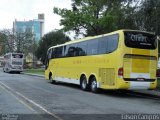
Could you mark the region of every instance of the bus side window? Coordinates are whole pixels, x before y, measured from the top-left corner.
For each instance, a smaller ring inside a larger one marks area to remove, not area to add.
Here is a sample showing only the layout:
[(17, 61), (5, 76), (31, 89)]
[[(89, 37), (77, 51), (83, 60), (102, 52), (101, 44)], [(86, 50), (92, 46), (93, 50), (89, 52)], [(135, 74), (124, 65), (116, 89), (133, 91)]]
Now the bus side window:
[(98, 40), (96, 39), (94, 40), (88, 41), (87, 55), (94, 55), (98, 54)]
[(66, 45), (64, 48), (64, 57), (68, 57), (68, 53), (69, 45)]
[(118, 38), (119, 38), (118, 34), (114, 34), (116, 35), (112, 35), (107, 37), (108, 47), (107, 46), (108, 50), (106, 50), (110, 53), (117, 49), (118, 45)]
[(69, 44), (71, 45), (67, 45), (66, 49), (65, 56), (70, 57), (78, 56), (77, 55), (77, 44)]
[(70, 45), (70, 46), (68, 50), (68, 55), (71, 57), (77, 56), (77, 44), (74, 44)]
[(61, 58), (62, 56), (63, 47), (59, 47), (55, 48), (55, 58)]
[(70, 46), (68, 50), (68, 55), (66, 56), (73, 57), (74, 55), (75, 47)]
[(55, 50), (56, 49), (52, 48), (51, 57), (52, 59), (55, 58)]
[(65, 57), (66, 46), (63, 46), (62, 57)]
[(98, 47), (99, 49), (98, 54), (106, 54), (107, 52), (107, 38), (105, 37), (101, 38), (99, 38)]
[(79, 44), (78, 42), (77, 49), (77, 56), (86, 56), (87, 54), (87, 42), (80, 42)]

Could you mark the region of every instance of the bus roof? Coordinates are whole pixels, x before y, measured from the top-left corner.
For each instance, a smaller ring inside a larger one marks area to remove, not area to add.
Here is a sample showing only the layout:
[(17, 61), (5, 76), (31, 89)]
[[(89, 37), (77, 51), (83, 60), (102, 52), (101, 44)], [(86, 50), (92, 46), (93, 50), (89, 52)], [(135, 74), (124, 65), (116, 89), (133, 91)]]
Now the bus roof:
[(140, 30), (137, 30), (125, 29), (120, 30), (123, 31), (132, 31), (145, 33), (152, 34), (156, 34), (153, 32), (144, 31)]
[(85, 37), (81, 39), (77, 39), (67, 42), (63, 44), (58, 45), (50, 47), (49, 49), (58, 47), (70, 44), (74, 43), (78, 43), (84, 41), (90, 40), (96, 38), (98, 38), (110, 35), (119, 33), (125, 31), (134, 31), (147, 33), (151, 34), (155, 34), (150, 32), (137, 30), (125, 29), (121, 29), (123, 30), (119, 30), (108, 33), (95, 36), (91, 36)]

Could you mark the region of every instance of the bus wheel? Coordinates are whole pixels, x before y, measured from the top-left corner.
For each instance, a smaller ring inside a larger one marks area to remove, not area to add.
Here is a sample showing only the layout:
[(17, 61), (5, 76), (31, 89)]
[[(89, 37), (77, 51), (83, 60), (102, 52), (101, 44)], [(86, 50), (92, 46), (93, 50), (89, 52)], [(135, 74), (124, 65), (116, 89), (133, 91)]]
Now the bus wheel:
[(49, 77), (49, 80), (51, 84), (55, 84), (55, 79), (54, 81), (51, 74)]
[(90, 87), (91, 91), (95, 93), (98, 92), (97, 83), (96, 78), (94, 77), (91, 78)]
[(81, 79), (80, 85), (82, 90), (87, 91), (88, 90), (88, 86), (87, 81), (85, 76), (82, 76)]

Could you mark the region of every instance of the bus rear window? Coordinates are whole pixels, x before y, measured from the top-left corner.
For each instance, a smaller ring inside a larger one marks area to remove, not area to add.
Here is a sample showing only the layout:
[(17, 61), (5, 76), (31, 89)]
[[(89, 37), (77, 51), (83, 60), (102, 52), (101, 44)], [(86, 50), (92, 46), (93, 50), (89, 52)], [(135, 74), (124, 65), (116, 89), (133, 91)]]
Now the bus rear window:
[(124, 32), (125, 38), (125, 45), (128, 47), (134, 48), (145, 49), (156, 49), (157, 44), (155, 35), (147, 33), (141, 32), (137, 32), (129, 31), (127, 32), (128, 31)]
[(12, 57), (15, 58), (23, 58), (23, 55), (21, 54), (12, 54)]

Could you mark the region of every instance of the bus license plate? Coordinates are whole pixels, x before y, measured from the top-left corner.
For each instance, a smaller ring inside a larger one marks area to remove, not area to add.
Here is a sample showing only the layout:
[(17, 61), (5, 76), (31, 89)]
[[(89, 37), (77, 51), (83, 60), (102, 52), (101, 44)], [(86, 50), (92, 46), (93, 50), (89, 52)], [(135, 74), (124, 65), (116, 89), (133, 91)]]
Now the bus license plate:
[(137, 78), (137, 81), (144, 81), (144, 78)]

